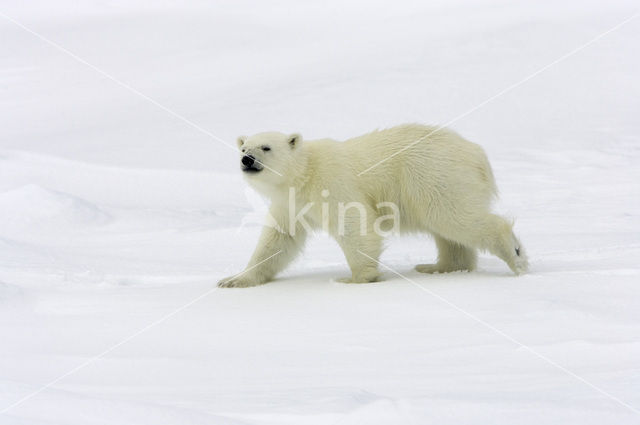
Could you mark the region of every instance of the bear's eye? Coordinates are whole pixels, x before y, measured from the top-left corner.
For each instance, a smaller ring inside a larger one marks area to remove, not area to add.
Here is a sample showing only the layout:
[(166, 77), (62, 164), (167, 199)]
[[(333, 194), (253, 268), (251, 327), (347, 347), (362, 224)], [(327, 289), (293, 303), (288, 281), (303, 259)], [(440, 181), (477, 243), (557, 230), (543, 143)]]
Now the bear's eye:
[(266, 151), (270, 151), (272, 149), (268, 146), (264, 146), (263, 145), (262, 150), (266, 152)]

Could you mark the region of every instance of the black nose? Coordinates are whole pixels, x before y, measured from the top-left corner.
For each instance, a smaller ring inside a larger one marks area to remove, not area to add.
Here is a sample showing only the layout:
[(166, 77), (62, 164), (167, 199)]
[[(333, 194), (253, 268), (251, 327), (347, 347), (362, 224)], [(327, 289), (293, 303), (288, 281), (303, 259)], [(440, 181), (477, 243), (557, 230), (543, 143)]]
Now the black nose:
[(251, 155), (247, 155), (243, 156), (241, 161), (243, 165), (247, 167), (251, 167), (254, 163), (255, 162), (255, 158)]

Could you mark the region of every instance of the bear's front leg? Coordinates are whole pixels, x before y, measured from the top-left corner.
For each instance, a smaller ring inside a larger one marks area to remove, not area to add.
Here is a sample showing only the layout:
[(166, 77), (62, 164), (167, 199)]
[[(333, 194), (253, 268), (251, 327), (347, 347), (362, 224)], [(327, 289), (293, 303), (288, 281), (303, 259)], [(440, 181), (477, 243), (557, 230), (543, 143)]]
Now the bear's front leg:
[(378, 259), (382, 250), (382, 237), (373, 232), (363, 235), (357, 235), (343, 236), (338, 238), (338, 242), (344, 253), (352, 273), (351, 278), (346, 278), (338, 279), (339, 282), (348, 283), (365, 283), (374, 282), (378, 280), (380, 276), (378, 269)]
[(249, 263), (243, 272), (223, 279), (218, 282), (218, 286), (223, 288), (238, 287), (250, 287), (260, 285), (268, 282), (279, 272), (285, 268), (295, 257), (300, 251), (304, 243), (306, 233), (303, 229), (299, 229), (293, 234), (288, 233), (270, 226), (265, 226), (263, 230), (256, 248)]

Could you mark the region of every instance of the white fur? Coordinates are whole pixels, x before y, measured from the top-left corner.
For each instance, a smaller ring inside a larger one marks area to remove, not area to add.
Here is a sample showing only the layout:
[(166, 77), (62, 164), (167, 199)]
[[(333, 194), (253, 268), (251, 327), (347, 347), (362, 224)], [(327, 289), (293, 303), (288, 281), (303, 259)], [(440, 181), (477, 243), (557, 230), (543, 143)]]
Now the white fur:
[[(299, 222), (295, 229), (290, 228), (289, 187), (294, 188), (297, 212), (306, 203), (314, 203), (304, 216), (308, 224), (315, 228), (323, 227), (323, 207), (328, 215), (325, 226), (342, 248), (352, 273), (345, 281), (355, 283), (375, 281), (379, 276), (377, 260), (381, 254), (383, 237), (373, 231), (376, 218), (389, 213), (386, 209), (376, 207), (383, 202), (391, 202), (398, 206), (400, 213), (399, 227), (401, 232), (422, 232), (434, 235), (439, 252), (437, 264), (416, 266), (417, 271), (428, 273), (473, 270), (476, 265), (476, 250), (486, 250), (504, 260), (517, 275), (527, 270), (525, 250), (512, 232), (512, 223), (491, 212), (491, 201), (496, 195), (496, 187), (490, 165), (481, 147), (466, 140), (453, 131), (415, 124), (410, 124), (377, 131), (342, 142), (327, 139), (303, 142), (300, 136), (272, 132), (238, 138), (238, 144), (245, 154), (252, 154), (264, 170), (253, 174), (245, 173), (249, 184), (271, 200), (270, 213), (279, 227), (265, 227), (257, 247), (245, 271), (220, 281), (219, 286), (244, 287), (262, 284), (270, 280), (290, 263), (303, 247), (307, 232)], [(355, 207), (346, 209), (342, 233), (339, 224), (339, 203), (346, 203), (358, 202), (366, 212), (366, 233), (360, 233), (360, 211)], [(262, 146), (269, 146), (270, 151), (263, 151)]]

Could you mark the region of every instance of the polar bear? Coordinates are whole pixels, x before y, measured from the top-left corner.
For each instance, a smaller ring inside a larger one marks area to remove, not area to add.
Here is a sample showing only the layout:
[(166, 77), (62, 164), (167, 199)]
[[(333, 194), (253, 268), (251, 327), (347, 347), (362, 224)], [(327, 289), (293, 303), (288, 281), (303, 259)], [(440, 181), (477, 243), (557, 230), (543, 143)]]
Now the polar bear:
[(248, 184), (271, 201), (270, 214), (271, 224), (264, 227), (257, 246), (245, 270), (218, 282), (219, 287), (248, 287), (266, 283), (287, 266), (301, 250), (309, 231), (321, 228), (333, 236), (342, 249), (351, 271), (351, 276), (341, 281), (352, 283), (374, 282), (380, 277), (378, 259), (383, 249), (383, 240), (390, 228), (401, 233), (425, 232), (433, 236), (438, 249), (438, 261), (434, 264), (416, 265), (417, 272), (440, 273), (475, 270), (478, 250), (486, 250), (505, 261), (514, 273), (521, 274), (527, 270), (527, 260), (523, 247), (512, 231), (511, 222), (491, 212), (491, 203), (497, 192), (490, 164), (482, 148), (466, 140), (452, 130), (415, 124), (408, 124), (373, 132), (341, 142), (328, 139), (304, 141), (300, 135), (269, 132), (238, 138), (237, 143), (241, 153), (240, 166)]

